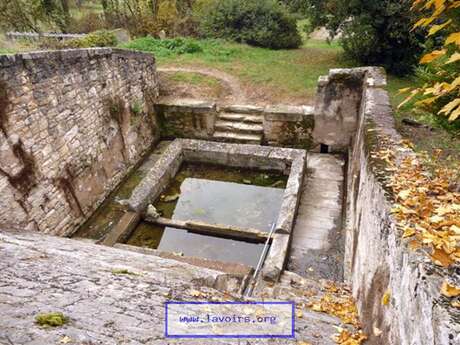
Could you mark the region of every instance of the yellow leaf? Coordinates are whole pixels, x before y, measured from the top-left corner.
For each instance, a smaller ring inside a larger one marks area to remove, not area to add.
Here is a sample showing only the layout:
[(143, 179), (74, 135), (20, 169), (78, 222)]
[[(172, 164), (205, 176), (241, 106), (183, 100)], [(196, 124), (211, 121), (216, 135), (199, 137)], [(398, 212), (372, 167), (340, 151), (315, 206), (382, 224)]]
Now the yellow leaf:
[(460, 77), (457, 77), (451, 84), (451, 90), (454, 89), (460, 85)]
[(450, 284), (449, 282), (445, 281), (444, 281), (441, 288), (441, 292), (444, 296), (449, 297), (455, 297), (460, 296), (460, 288), (456, 286)]
[(410, 87), (406, 88), (403, 88), (398, 90), (398, 93), (401, 94), (409, 92), (411, 89)]
[(389, 304), (391, 296), (391, 294), (388, 290), (383, 296), (381, 301), (382, 305), (387, 306)]
[(445, 113), (447, 114), (451, 113), (453, 109), (454, 109), (460, 105), (460, 98), (456, 98), (458, 99), (455, 99), (443, 107), (439, 112), (439, 114)]
[(67, 344), (73, 341), (72, 340), (71, 338), (67, 336), (63, 336), (60, 340), (59, 342), (63, 344)]
[(452, 225), (450, 228), (451, 231), (456, 235), (460, 235), (460, 227), (456, 226), (457, 225)]
[(413, 29), (418, 28), (416, 27), (422, 26), (422, 27), (426, 25), (427, 18), (422, 18), (416, 22), (413, 27)]
[(451, 305), (456, 308), (460, 308), (460, 301), (453, 301), (452, 300)]
[(299, 318), (303, 318), (303, 312), (301, 310), (297, 310), (299, 311), (296, 311), (296, 317)]
[(412, 90), (410, 95), (404, 99), (405, 100), (398, 105), (398, 109), (399, 109), (405, 105), (407, 103), (419, 93), (419, 91), (417, 88), (416, 90)]
[(427, 98), (422, 100), (415, 103), (415, 105), (419, 106), (422, 105), (430, 105), (436, 101), (439, 97), (440, 96), (435, 96), (433, 97)]
[(405, 190), (401, 191), (398, 195), (398, 197), (402, 199), (402, 200), (406, 200), (410, 195), (411, 191), (409, 190)]
[(435, 211), (439, 216), (443, 216), (450, 213), (453, 213), (453, 210), (451, 206), (449, 205), (445, 206), (442, 206), (436, 209)]
[(445, 42), (445, 45), (448, 45), (454, 43), (457, 45), (460, 45), (460, 32), (456, 32), (449, 35)]
[(420, 61), (421, 64), (425, 64), (429, 63), (438, 58), (445, 55), (446, 54), (446, 50), (437, 50), (423, 56), (421, 60)]
[(456, 110), (452, 112), (448, 120), (452, 122), (453, 121), (457, 119), (460, 115), (460, 108), (457, 108)]
[(453, 63), (459, 60), (460, 60), (460, 53), (457, 52), (451, 55), (451, 56), (446, 63), (447, 64)]
[(416, 233), (415, 229), (411, 228), (408, 228), (404, 231), (403, 238), (408, 238), (414, 236)]
[(428, 35), (429, 36), (433, 35), (443, 29), (450, 24), (451, 24), (452, 20), (450, 18), (448, 21), (442, 24), (437, 25), (433, 25), (430, 29)]
[(432, 255), (431, 253), (431, 257), (433, 261), (436, 265), (441, 266), (446, 268), (453, 264), (453, 261), (445, 251), (437, 249), (434, 249)]
[(444, 218), (437, 215), (435, 215), (429, 218), (430, 222), (435, 223), (441, 223), (444, 219)]

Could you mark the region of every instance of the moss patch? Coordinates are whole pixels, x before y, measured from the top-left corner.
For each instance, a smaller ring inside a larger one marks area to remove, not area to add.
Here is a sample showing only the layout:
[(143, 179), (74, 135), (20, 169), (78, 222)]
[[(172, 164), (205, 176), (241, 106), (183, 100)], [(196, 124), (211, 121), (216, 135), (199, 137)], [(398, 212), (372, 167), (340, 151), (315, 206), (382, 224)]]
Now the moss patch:
[(49, 313), (45, 313), (39, 314), (35, 317), (35, 322), (39, 325), (45, 327), (59, 327), (69, 322), (69, 319), (63, 313), (59, 312), (53, 312)]
[(135, 276), (139, 275), (139, 274), (132, 272), (126, 269), (114, 269), (110, 272), (115, 275), (130, 275)]

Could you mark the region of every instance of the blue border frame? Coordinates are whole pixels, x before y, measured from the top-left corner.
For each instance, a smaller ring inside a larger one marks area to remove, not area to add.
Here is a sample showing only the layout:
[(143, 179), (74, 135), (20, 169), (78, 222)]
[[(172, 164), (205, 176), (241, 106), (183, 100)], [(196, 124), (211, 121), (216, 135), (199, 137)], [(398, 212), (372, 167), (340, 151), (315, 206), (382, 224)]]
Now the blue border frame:
[[(220, 338), (229, 338), (240, 339), (244, 338), (251, 339), (274, 338), (295, 339), (295, 302), (291, 301), (259, 302), (239, 302), (235, 301), (229, 302), (182, 302), (168, 301), (164, 303), (165, 307), (165, 338), (186, 339), (191, 339), (196, 338), (200, 339), (213, 338), (217, 339)], [(257, 335), (247, 335), (243, 334), (239, 335), (174, 335), (168, 334), (168, 306), (172, 304), (173, 305), (210, 305), (224, 305), (228, 304), (235, 305), (249, 305), (253, 304), (272, 305), (291, 305), (292, 311), (292, 324), (291, 322), (292, 331), (291, 335), (273, 335), (269, 334)]]

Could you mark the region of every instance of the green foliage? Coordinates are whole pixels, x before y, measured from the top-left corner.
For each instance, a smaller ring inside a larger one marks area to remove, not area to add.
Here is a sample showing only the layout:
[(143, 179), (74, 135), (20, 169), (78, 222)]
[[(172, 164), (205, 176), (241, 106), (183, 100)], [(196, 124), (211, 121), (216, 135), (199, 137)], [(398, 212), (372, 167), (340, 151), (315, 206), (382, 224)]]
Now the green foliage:
[(423, 50), (423, 37), (417, 32), (412, 31), (412, 25), (415, 15), (410, 11), (412, 0), (308, 0), (310, 9), (308, 13), (312, 29), (322, 26), (326, 26), (333, 36), (339, 32), (343, 34), (341, 43), (347, 56), (364, 65), (382, 65), (389, 71), (397, 75), (403, 75), (411, 72)]
[(282, 6), (276, 0), (221, 0), (219, 1), (211, 2), (208, 9), (203, 11), (201, 15), (201, 24), (200, 31), (206, 37), (220, 38), (233, 40), (239, 42), (247, 43), (251, 45), (275, 49), (298, 48), (301, 44), (301, 38), (298, 32), (295, 18)]
[(281, 0), (281, 3), (285, 4), (290, 11), (301, 15), (306, 15), (310, 9), (309, 2), (304, 0)]
[(67, 31), (74, 33), (88, 33), (101, 30), (107, 29), (108, 27), (103, 15), (99, 13), (89, 12), (82, 12), (80, 16), (70, 18), (69, 30)]
[(174, 56), (188, 54), (200, 54), (200, 53), (217, 57), (224, 57), (236, 55), (239, 50), (229, 47), (217, 40), (198, 40), (191, 38), (184, 38), (166, 39), (162, 40), (147, 36), (149, 37), (138, 38), (121, 46), (125, 48), (155, 53), (155, 57), (161, 57)]
[(118, 44), (115, 34), (110, 31), (104, 30), (93, 32), (89, 34), (82, 38), (65, 41), (61, 44), (67, 48), (80, 48), (103, 47), (112, 47)]
[(132, 114), (137, 116), (142, 114), (142, 104), (138, 99), (131, 104), (130, 109)]
[(423, 83), (420, 87), (402, 89), (402, 93), (410, 91), (410, 95), (401, 103), (399, 107), (410, 105), (424, 111), (428, 111), (440, 117), (438, 121), (445, 129), (458, 131), (460, 127), (460, 99), (459, 95), (460, 87), (460, 20), (459, 12), (460, 0), (449, 1), (450, 6), (446, 6), (446, 0), (440, 0), (435, 2), (427, 0), (413, 0), (413, 11), (419, 13), (420, 19), (414, 24), (414, 29), (420, 27), (426, 29), (427, 34), (426, 41), (432, 43), (426, 45), (431, 50), (420, 59), (420, 66), (418, 70), (418, 77)]
[(59, 312), (50, 312), (52, 313), (48, 313), (38, 314), (35, 318), (36, 323), (41, 326), (50, 327), (57, 327), (62, 326), (68, 322), (69, 321), (68, 319), (63, 313)]
[(68, 14), (66, 11), (67, 0), (0, 0), (0, 29), (5, 30), (30, 31), (37, 32), (41, 32), (43, 26), (48, 26), (52, 28), (57, 28), (65, 32), (68, 19)]

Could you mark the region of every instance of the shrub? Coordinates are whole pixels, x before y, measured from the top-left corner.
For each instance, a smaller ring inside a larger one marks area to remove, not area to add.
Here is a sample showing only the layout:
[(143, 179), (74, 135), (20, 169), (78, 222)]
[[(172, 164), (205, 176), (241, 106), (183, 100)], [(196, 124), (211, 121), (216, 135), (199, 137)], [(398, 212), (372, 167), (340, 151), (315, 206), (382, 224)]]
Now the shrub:
[(201, 23), (200, 30), (203, 35), (208, 37), (228, 39), (257, 46), (275, 49), (298, 48), (301, 43), (301, 38), (297, 28), (296, 21), (294, 17), (288, 13), (286, 9), (275, 0), (219, 0), (221, 1), (210, 2), (208, 10), (203, 10), (201, 17)]
[(88, 34), (84, 37), (78, 39), (74, 39), (62, 42), (62, 46), (66, 48), (80, 48), (103, 47), (112, 47), (118, 45), (117, 39), (114, 33), (110, 31), (104, 30), (99, 30), (101, 31), (96, 31)]
[(341, 40), (346, 56), (364, 65), (381, 65), (394, 74), (403, 75), (411, 72), (423, 50), (423, 36), (418, 32), (411, 31), (415, 16), (410, 10), (412, 0), (308, 0), (310, 8), (309, 17), (313, 29), (325, 25), (333, 37), (340, 31), (343, 35)]
[(156, 55), (163, 56), (168, 56), (174, 54), (179, 55), (188, 53), (190, 54), (202, 52), (203, 50), (199, 42), (193, 39), (189, 38), (160, 39), (156, 39), (150, 36), (146, 36), (148, 37), (139, 38), (129, 42), (123, 46), (125, 48), (138, 50), (143, 51), (152, 52)]

